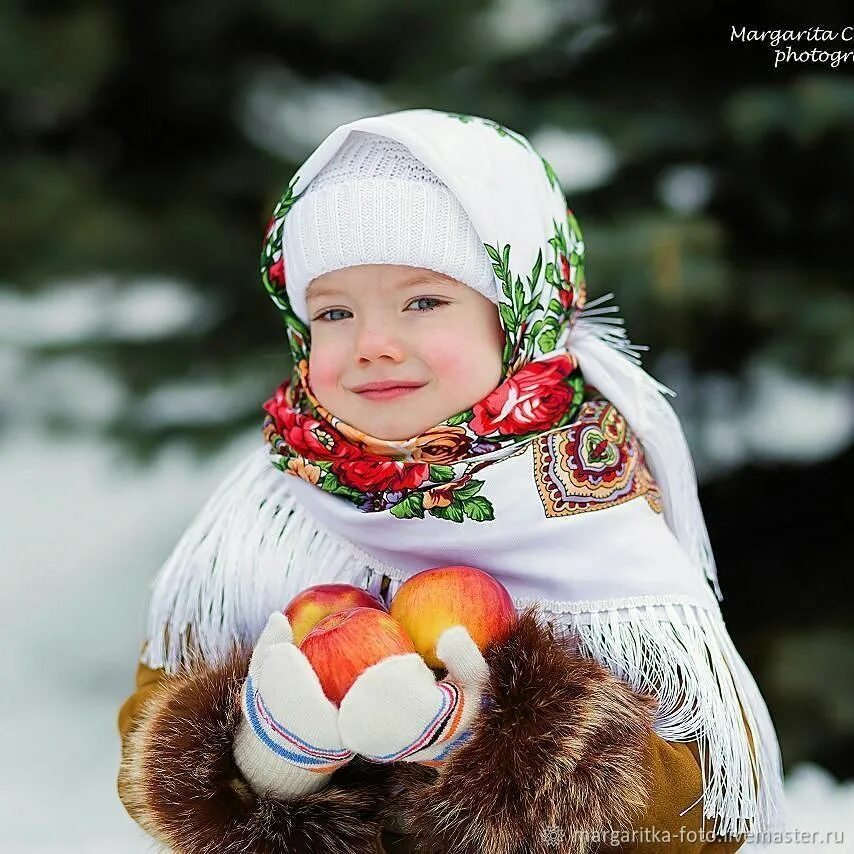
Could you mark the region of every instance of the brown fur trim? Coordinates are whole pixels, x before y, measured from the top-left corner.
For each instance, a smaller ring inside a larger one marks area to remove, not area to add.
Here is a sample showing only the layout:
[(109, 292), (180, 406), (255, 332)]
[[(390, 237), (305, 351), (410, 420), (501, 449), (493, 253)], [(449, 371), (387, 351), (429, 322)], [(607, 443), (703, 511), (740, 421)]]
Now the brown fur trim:
[(139, 713), (129, 734), (120, 776), (124, 801), (143, 828), (172, 851), (190, 854), (375, 854), (382, 827), (381, 808), (388, 798), (390, 779), (387, 768), (356, 759), (336, 772), (325, 789), (286, 802), (255, 794), (243, 779), (232, 758), (233, 737), (240, 718), (239, 692), (246, 675), (251, 651), (235, 651), (217, 667), (194, 665), (158, 686)]
[(470, 739), (451, 755), (440, 771), (399, 763), (393, 766), (397, 784), (404, 788), (395, 805), (403, 824), (414, 837), (419, 851), (461, 854), (578, 854), (596, 848), (606, 830), (628, 829), (648, 802), (652, 783), (648, 752), (656, 700), (633, 690), (596, 661), (578, 654), (574, 636), (553, 633), (532, 607), (524, 611), (508, 640), (485, 651), (491, 674), (487, 695), (494, 703), (477, 717)]

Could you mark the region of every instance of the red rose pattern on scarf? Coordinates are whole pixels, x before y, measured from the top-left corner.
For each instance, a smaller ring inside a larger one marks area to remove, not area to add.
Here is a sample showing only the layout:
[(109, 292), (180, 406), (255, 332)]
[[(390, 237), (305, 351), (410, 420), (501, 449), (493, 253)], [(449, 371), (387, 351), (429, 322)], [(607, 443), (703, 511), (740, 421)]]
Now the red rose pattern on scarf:
[(562, 356), (551, 360), (532, 363), (516, 372), (472, 409), (473, 417), (469, 423), (472, 430), (479, 435), (488, 435), (494, 432), (504, 435), (511, 435), (547, 429), (555, 425), (562, 414), (570, 407), (575, 390), (561, 381), (576, 367), (570, 356)]

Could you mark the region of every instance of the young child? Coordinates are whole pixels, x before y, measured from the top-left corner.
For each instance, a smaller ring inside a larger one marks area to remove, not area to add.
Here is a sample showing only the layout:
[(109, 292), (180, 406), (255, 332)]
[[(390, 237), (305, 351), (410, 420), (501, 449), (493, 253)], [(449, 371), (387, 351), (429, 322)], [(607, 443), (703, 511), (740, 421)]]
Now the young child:
[[(359, 852), (391, 850), (392, 826), (411, 850), (487, 854), (589, 850), (730, 852), (742, 845), (747, 833), (779, 827), (782, 791), (779, 749), (767, 709), (721, 618), (716, 576), (688, 449), (677, 418), (602, 300), (585, 303), (584, 243), (552, 169), (523, 136), (489, 120), (428, 110), (411, 110), (354, 121), (334, 130), (299, 169), (269, 222), (262, 258), (262, 282), (284, 318), (294, 373), (265, 404), (264, 444), (225, 481), (182, 538), (156, 580), (136, 689), (119, 714), (124, 748), (118, 788), (125, 806), (145, 831), (180, 852)], [(392, 657), (362, 673), (337, 708), (326, 699), (281, 610), (294, 595), (312, 584), (346, 581), (390, 601), (404, 579), (427, 567), (473, 565), (498, 578), (513, 596), (520, 618), (509, 638), (480, 652), (462, 626), (445, 631), (437, 648), (448, 673), (440, 680), (416, 654)]]

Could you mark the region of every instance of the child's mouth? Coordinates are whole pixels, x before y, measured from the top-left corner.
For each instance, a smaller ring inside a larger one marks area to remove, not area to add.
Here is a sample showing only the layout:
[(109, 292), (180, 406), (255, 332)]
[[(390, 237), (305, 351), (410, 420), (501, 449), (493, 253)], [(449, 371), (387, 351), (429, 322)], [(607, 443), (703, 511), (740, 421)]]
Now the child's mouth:
[(379, 390), (370, 390), (359, 392), (359, 396), (374, 400), (386, 400), (396, 398), (418, 390), (424, 386), (398, 386)]

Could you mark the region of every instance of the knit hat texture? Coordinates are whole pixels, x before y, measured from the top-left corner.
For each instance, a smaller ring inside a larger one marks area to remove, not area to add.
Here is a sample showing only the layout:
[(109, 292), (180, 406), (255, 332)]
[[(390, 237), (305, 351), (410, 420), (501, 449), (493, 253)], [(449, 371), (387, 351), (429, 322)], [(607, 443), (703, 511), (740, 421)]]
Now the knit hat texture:
[(457, 279), (497, 304), (498, 294), (492, 265), (481, 240), (461, 205), (449, 188), (401, 143), (372, 133), (354, 131), (309, 185), (287, 217), (282, 234), (287, 290), (294, 311), (305, 323), (309, 323), (305, 292), (313, 279), (330, 271), (363, 264), (397, 264), (430, 269)]

